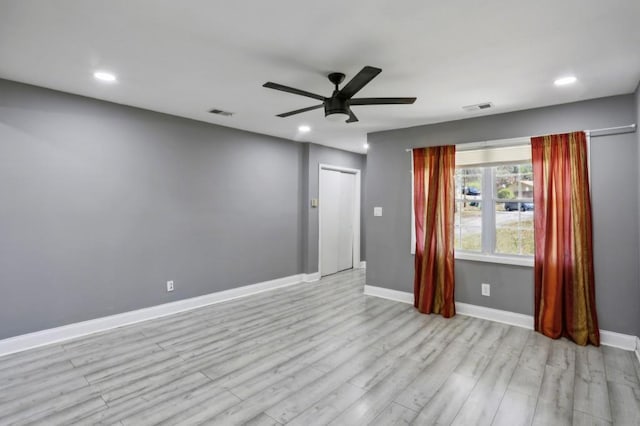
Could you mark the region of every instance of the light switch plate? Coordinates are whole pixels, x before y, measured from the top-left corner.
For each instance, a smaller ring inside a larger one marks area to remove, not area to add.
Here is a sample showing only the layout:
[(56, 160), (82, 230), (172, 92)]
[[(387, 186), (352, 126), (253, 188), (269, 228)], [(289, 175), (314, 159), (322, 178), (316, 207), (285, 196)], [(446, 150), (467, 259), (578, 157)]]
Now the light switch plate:
[(374, 207), (374, 216), (382, 216), (382, 207)]
[(490, 296), (490, 284), (486, 283), (482, 283), (481, 288), (481, 292), (482, 296)]

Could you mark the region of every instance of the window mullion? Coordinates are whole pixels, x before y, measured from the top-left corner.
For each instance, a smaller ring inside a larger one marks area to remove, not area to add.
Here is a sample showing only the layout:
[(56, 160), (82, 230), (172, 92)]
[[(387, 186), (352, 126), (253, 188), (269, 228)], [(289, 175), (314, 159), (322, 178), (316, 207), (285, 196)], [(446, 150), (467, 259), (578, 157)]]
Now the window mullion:
[(482, 252), (489, 254), (494, 253), (495, 245), (495, 229), (494, 198), (493, 169), (490, 167), (483, 167), (483, 180), (482, 184), (483, 188), (482, 219)]

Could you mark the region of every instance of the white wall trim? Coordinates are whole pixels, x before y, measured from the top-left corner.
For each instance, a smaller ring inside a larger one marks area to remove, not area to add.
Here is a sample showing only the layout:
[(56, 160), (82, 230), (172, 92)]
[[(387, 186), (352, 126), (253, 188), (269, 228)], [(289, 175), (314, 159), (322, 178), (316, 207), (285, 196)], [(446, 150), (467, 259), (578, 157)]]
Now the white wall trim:
[(632, 335), (623, 334), (615, 332), (603, 330), (600, 330), (600, 341), (602, 345), (607, 346), (618, 348), (630, 351), (635, 351), (637, 337)]
[(302, 277), (302, 281), (306, 283), (313, 282), (320, 280), (321, 276), (320, 277), (320, 272), (315, 272), (313, 273), (307, 274), (303, 274)]
[(299, 274), (290, 276), (235, 288), (177, 301), (81, 322), (26, 334), (0, 340), (0, 356), (22, 351), (83, 336), (111, 329), (202, 307), (279, 288), (301, 284), (307, 275)]
[(366, 269), (366, 261), (361, 261), (360, 264), (360, 269)]
[[(459, 302), (455, 302), (457, 314), (478, 318), (520, 327), (528, 329), (533, 329), (534, 321), (533, 316), (475, 305)], [(600, 330), (601, 344), (607, 346), (614, 347), (630, 351), (635, 351), (640, 362), (640, 338), (632, 335), (623, 334), (604, 330)], [(414, 298), (412, 293), (400, 291), (369, 285), (365, 285), (364, 293), (368, 295), (383, 298), (400, 302), (413, 304)]]
[[(361, 225), (361, 170), (321, 163), (320, 162), (318, 170), (318, 197), (320, 197), (322, 183), (321, 174), (321, 170), (331, 170), (354, 174), (355, 176), (355, 185), (353, 223), (353, 251), (352, 264), (355, 269), (360, 263), (360, 253), (361, 249), (360, 245)], [(322, 257), (322, 222), (320, 212), (322, 208), (322, 200), (320, 200), (318, 208), (318, 271), (322, 277), (321, 261)]]
[(455, 302), (456, 309), (456, 313), (467, 316), (484, 319), (505, 324), (516, 326), (532, 330), (534, 323), (532, 316), (522, 314), (509, 311), (500, 310), (486, 307), (459, 302)]
[(364, 294), (367, 295), (391, 300), (399, 302), (406, 303), (413, 305), (414, 301), (414, 297), (412, 293), (404, 292), (375, 286), (365, 285), (364, 288)]

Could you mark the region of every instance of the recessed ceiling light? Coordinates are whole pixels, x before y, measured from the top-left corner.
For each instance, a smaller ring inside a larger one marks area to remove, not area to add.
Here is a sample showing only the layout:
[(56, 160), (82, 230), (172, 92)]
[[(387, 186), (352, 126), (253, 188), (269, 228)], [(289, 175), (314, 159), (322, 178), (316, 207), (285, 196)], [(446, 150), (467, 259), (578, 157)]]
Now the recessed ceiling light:
[(298, 130), (303, 133), (306, 133), (310, 131), (311, 130), (310, 126), (306, 125), (302, 125), (298, 127)]
[(364, 143), (364, 145), (363, 145), (365, 149), (368, 149), (369, 148), (369, 144), (368, 143)]
[(117, 77), (113, 74), (105, 71), (95, 71), (93, 75), (96, 79), (101, 81), (108, 82), (115, 82)]
[(572, 84), (576, 82), (577, 80), (578, 79), (574, 76), (568, 76), (560, 78), (559, 78), (554, 81), (555, 86), (560, 86)]

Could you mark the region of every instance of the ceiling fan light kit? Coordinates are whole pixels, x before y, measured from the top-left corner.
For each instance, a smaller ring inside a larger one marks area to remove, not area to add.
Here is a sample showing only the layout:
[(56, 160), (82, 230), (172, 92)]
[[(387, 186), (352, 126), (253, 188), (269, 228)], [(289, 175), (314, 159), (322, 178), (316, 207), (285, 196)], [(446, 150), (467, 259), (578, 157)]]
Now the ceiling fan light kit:
[(339, 89), (339, 85), (345, 80), (345, 74), (336, 72), (328, 74), (328, 79), (334, 84), (335, 88), (331, 96), (327, 98), (313, 93), (271, 82), (267, 82), (262, 86), (269, 88), (312, 98), (323, 102), (322, 104), (304, 108), (276, 115), (279, 117), (284, 118), (297, 114), (317, 109), (324, 107), (326, 119), (333, 121), (344, 121), (348, 123), (357, 122), (358, 120), (350, 106), (359, 105), (411, 104), (415, 102), (416, 98), (352, 98), (359, 91), (383, 70), (370, 66), (366, 66), (341, 89)]
[(349, 107), (347, 104), (347, 100), (341, 99), (337, 97), (328, 98), (324, 103), (325, 117), (333, 121), (339, 121), (342, 119), (347, 120), (350, 116), (349, 111)]

